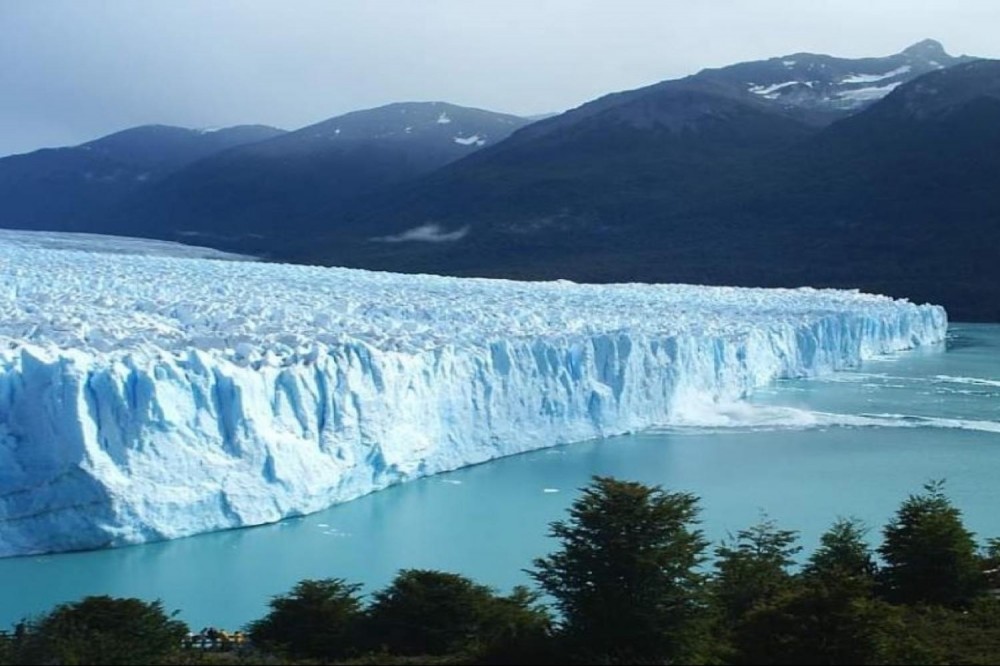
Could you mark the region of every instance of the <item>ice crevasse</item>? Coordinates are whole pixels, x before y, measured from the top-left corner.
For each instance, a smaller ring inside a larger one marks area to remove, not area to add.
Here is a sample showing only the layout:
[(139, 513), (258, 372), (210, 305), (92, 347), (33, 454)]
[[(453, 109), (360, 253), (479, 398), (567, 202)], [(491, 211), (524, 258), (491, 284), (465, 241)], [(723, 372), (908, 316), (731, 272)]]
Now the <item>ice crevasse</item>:
[(589, 285), (396, 275), (355, 270), (156, 256), (131, 256), (0, 244), (0, 556), (124, 545), (269, 522), (311, 512), (405, 480), (542, 447), (634, 431), (667, 422), (688, 404), (736, 399), (775, 378), (807, 376), (855, 366), (866, 357), (942, 341), (948, 325), (944, 309), (850, 291), (747, 289), (677, 285)]

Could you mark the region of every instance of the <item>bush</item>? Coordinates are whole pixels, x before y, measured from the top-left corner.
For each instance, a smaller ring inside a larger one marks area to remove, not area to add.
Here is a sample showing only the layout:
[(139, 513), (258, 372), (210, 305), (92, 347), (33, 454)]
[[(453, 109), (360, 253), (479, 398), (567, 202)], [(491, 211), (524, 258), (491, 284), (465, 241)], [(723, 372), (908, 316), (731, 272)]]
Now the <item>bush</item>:
[(142, 664), (161, 663), (179, 649), (188, 632), (187, 625), (166, 615), (160, 601), (148, 602), (132, 598), (114, 598), (107, 596), (92, 596), (75, 603), (59, 605), (48, 614), (35, 621), (28, 623), (22, 639), (14, 646), (15, 663), (102, 664)]
[(362, 586), (336, 579), (304, 580), (296, 584), (289, 594), (276, 596), (268, 603), (271, 609), (267, 616), (250, 624), (247, 631), (253, 643), (262, 648), (298, 658), (335, 659), (353, 654), (360, 646), (359, 630), (363, 612), (358, 592)]
[(491, 589), (459, 575), (431, 570), (403, 570), (388, 587), (376, 593), (369, 611), (368, 635), (370, 645), (400, 655), (443, 655), (447, 654), (490, 655), (514, 654), (535, 649), (547, 637), (550, 621), (547, 613), (536, 605), (537, 597), (524, 588), (518, 588), (508, 597), (496, 596)]

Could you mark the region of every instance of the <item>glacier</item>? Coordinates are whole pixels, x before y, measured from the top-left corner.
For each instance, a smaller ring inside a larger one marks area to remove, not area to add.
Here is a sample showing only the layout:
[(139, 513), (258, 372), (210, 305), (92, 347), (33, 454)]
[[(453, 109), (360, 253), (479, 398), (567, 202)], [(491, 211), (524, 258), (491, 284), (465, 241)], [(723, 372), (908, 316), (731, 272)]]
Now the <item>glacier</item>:
[(252, 256), (225, 252), (211, 248), (184, 243), (152, 239), (89, 233), (6, 229), (0, 228), (0, 245), (17, 246), (28, 248), (46, 248), (67, 250), (96, 251), (104, 253), (111, 253), (170, 256), (227, 260), (252, 261), (257, 259)]
[(690, 407), (736, 400), (776, 378), (809, 376), (857, 366), (864, 358), (942, 341), (948, 325), (943, 308), (852, 291), (708, 287), (683, 285), (539, 283), (379, 273), (356, 270), (168, 256), (125, 255), (0, 241), (0, 557), (117, 546), (271, 522), (321, 509), (406, 480), (556, 444), (626, 433), (667, 423)]

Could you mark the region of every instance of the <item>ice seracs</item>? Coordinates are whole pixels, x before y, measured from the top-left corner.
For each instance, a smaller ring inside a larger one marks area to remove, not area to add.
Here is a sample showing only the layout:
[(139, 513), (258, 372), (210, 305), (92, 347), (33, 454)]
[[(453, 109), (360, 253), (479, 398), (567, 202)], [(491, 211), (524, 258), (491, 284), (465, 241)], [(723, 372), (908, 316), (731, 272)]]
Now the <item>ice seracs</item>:
[(70, 251), (0, 242), (0, 556), (135, 543), (273, 521), (317, 510), (401, 481), (554, 444), (633, 431), (666, 422), (685, 404), (732, 400), (777, 377), (810, 375), (854, 366), (864, 357), (942, 340), (947, 324), (943, 309), (852, 292), (821, 290), (762, 290), (674, 285), (587, 285), (410, 276), (316, 267)]

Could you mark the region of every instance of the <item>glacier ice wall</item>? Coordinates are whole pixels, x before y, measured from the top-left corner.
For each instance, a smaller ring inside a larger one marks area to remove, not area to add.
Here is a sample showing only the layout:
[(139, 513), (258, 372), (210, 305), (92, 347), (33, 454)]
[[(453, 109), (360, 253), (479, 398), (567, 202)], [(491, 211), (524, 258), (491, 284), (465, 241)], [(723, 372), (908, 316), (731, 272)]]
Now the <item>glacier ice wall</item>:
[(775, 378), (812, 375), (857, 365), (865, 357), (942, 341), (947, 325), (944, 309), (853, 292), (825, 290), (763, 290), (675, 285), (585, 285), (393, 275), (341, 269), (164, 257), (125, 256), (0, 244), (0, 556), (122, 545), (269, 522), (321, 509), (404, 480), (555, 444), (629, 432), (664, 423), (690, 403), (734, 399)]

